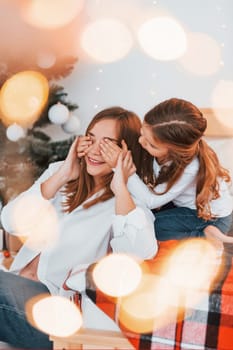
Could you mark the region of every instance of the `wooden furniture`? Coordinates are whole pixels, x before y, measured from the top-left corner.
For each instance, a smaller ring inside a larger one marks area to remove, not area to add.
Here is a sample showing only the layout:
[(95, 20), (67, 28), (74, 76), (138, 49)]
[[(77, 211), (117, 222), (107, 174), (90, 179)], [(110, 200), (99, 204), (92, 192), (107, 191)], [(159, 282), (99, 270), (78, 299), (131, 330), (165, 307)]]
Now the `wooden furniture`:
[(119, 332), (115, 331), (100, 330), (90, 329), (83, 329), (71, 336), (63, 338), (52, 336), (50, 336), (51, 342), (52, 340), (54, 344), (53, 349), (56, 350), (89, 349), (119, 349), (130, 350), (134, 348), (124, 335)]

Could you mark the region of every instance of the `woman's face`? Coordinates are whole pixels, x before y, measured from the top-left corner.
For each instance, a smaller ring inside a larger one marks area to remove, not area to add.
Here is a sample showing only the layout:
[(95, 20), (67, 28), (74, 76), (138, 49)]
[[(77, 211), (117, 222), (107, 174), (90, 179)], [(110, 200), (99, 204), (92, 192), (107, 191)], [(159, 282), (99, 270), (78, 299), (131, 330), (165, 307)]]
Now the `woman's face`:
[(151, 155), (157, 159), (158, 161), (162, 161), (167, 158), (168, 152), (168, 148), (166, 144), (154, 140), (151, 130), (150, 126), (144, 123), (143, 124), (141, 130), (141, 135), (139, 138), (139, 142), (144, 149)]
[(103, 159), (100, 152), (100, 142), (104, 139), (109, 139), (114, 142), (118, 143), (117, 127), (116, 120), (106, 119), (96, 123), (89, 131), (87, 134), (91, 139), (92, 143), (90, 147), (88, 148), (87, 153), (85, 157), (87, 171), (89, 175), (93, 176), (96, 183), (98, 183), (101, 178), (106, 175), (112, 172), (111, 168)]

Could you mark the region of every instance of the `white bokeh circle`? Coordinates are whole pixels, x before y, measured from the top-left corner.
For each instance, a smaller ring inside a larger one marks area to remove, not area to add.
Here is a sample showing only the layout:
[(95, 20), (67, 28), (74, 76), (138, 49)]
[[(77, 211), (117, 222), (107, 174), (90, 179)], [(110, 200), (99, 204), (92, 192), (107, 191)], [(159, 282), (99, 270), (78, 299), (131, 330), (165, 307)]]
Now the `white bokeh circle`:
[(100, 19), (92, 22), (87, 25), (82, 34), (81, 39), (81, 45), (83, 49), (89, 56), (95, 60), (106, 63), (115, 61), (120, 59), (127, 55), (132, 47), (133, 41), (131, 33), (125, 24), (120, 21), (115, 19), (105, 18), (107, 19)]
[(65, 105), (61, 103), (57, 103), (49, 108), (48, 115), (49, 120), (53, 123), (56, 124), (60, 125), (65, 123), (68, 121), (70, 112), (66, 105)]
[(186, 34), (182, 26), (175, 20), (167, 16), (162, 16), (153, 18), (145, 22), (139, 27), (138, 32), (138, 40), (141, 47), (146, 54), (155, 59), (163, 61), (175, 60), (183, 55), (186, 49)]
[(73, 114), (72, 114), (67, 121), (67, 122), (62, 125), (62, 128), (66, 133), (77, 134), (80, 128), (81, 124), (79, 117)]
[(41, 68), (46, 69), (50, 68), (55, 64), (56, 60), (56, 55), (52, 53), (48, 52), (40, 52), (37, 56), (37, 65)]
[(26, 133), (25, 129), (23, 128), (19, 125), (15, 123), (11, 124), (6, 130), (6, 135), (9, 140), (15, 142), (19, 140), (21, 138), (25, 137)]
[(200, 76), (209, 76), (215, 74), (221, 67), (221, 50), (220, 46), (216, 40), (210, 36), (205, 33), (193, 32), (187, 34), (187, 49), (184, 54), (179, 60), (179, 62), (185, 70), (195, 75)]

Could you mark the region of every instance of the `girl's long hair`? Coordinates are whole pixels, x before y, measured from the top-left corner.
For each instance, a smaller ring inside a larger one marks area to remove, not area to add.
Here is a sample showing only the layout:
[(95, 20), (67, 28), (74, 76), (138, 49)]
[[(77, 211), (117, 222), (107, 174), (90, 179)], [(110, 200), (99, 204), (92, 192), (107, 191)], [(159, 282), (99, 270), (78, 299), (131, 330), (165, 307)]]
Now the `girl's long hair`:
[(219, 184), (218, 179), (221, 178), (230, 183), (230, 178), (229, 171), (221, 166), (216, 154), (210, 146), (204, 141), (203, 136), (207, 126), (207, 122), (199, 109), (190, 102), (180, 99), (172, 98), (157, 105), (146, 114), (144, 120), (145, 124), (150, 127), (154, 140), (165, 144), (168, 148), (168, 164), (163, 166), (157, 178), (152, 181), (152, 187), (162, 183), (167, 183), (166, 188), (164, 192), (159, 194), (163, 194), (170, 190), (182, 174), (186, 166), (196, 157), (199, 159), (199, 168), (196, 180), (196, 204), (198, 216), (207, 220), (211, 218), (210, 201), (219, 197)]
[[(145, 173), (143, 163), (149, 158), (151, 160), (146, 151), (141, 146), (138, 141), (139, 135), (140, 137), (141, 122), (140, 118), (134, 113), (120, 107), (112, 107), (101, 111), (92, 119), (86, 130), (86, 136), (98, 121), (113, 119), (111, 120), (117, 121), (117, 129), (119, 144), (121, 148), (121, 140), (125, 140), (129, 150), (131, 150), (132, 156), (139, 176), (143, 178)], [(82, 157), (80, 164), (80, 174), (78, 179), (70, 182), (65, 187), (64, 192), (66, 196), (66, 200), (64, 203), (64, 210), (67, 212), (71, 212), (93, 194), (94, 188), (94, 181), (92, 176), (87, 173), (85, 159)], [(99, 196), (85, 203), (84, 207), (87, 208), (99, 202), (105, 201), (113, 197), (114, 195), (110, 188), (110, 184), (114, 173), (111, 173), (103, 177), (101, 187), (102, 190)]]

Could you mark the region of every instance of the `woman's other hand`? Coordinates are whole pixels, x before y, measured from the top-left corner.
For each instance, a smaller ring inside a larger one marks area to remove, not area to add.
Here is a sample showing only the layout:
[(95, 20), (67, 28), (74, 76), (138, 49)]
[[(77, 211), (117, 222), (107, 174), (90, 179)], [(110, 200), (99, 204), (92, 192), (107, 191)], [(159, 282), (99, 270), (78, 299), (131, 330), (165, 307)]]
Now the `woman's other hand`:
[(80, 169), (80, 161), (78, 158), (77, 152), (79, 141), (79, 137), (76, 137), (76, 138), (73, 142), (70, 148), (66, 158), (59, 170), (60, 175), (61, 175), (64, 180), (64, 184), (72, 180), (74, 180), (78, 178)]
[(92, 144), (92, 142), (90, 136), (79, 136), (79, 138), (77, 146), (77, 154), (78, 158), (81, 158), (85, 156), (88, 150), (88, 149)]
[(76, 137), (71, 146), (68, 153), (66, 158), (62, 164), (56, 172), (49, 178), (41, 184), (41, 193), (45, 199), (49, 199), (53, 198), (57, 191), (61, 189), (67, 182), (77, 179), (79, 175), (80, 171), (80, 159), (78, 158), (77, 151), (79, 141), (79, 137)]
[(115, 195), (116, 203), (116, 214), (125, 215), (135, 208), (134, 202), (127, 188), (127, 182), (129, 174), (133, 172), (135, 168), (130, 151), (127, 152), (123, 159), (124, 154), (123, 151), (119, 154), (118, 158), (113, 178), (111, 184), (111, 189)]
[(124, 153), (123, 151), (119, 154), (111, 185), (111, 188), (115, 195), (118, 189), (123, 186), (126, 186), (128, 179), (129, 176), (133, 174), (136, 170), (134, 163), (132, 158), (131, 151), (127, 151), (124, 157)]

